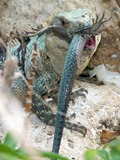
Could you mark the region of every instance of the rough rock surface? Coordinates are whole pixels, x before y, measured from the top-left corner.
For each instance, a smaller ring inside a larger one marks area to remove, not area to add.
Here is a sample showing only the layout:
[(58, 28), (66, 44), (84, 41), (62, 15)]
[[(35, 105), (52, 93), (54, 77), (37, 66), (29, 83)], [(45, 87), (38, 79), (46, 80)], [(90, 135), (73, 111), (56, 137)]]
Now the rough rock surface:
[[(104, 28), (102, 34), (102, 40), (97, 51), (95, 55), (92, 59), (90, 63), (90, 67), (94, 67), (99, 64), (105, 63), (108, 68), (114, 71), (120, 71), (120, 21), (120, 8), (114, 0), (95, 0), (56, 0), (31, 0), (33, 1), (25, 0), (0, 0), (0, 30), (2, 35), (9, 33), (12, 29), (14, 27), (21, 31), (24, 30), (31, 30), (31, 27), (37, 28), (41, 23), (48, 22), (54, 12), (59, 12), (59, 9), (66, 11), (78, 8), (88, 8), (95, 19), (95, 13), (101, 16), (104, 11), (106, 14), (106, 19), (112, 15), (112, 19), (104, 25)], [(79, 88), (79, 86), (85, 87), (88, 91), (88, 95), (86, 95), (86, 99), (79, 97), (75, 99), (75, 104), (73, 105), (70, 101), (70, 107), (68, 113), (68, 115), (75, 113), (76, 117), (71, 119), (72, 122), (79, 122), (86, 126), (88, 130), (86, 137), (84, 138), (79, 134), (66, 129), (64, 129), (64, 133), (62, 141), (60, 153), (70, 158), (70, 159), (75, 158), (75, 160), (82, 160), (84, 151), (89, 148), (96, 148), (101, 145), (100, 140), (100, 131), (106, 126), (103, 126), (103, 122), (107, 123), (107, 129), (112, 131), (115, 127), (119, 127), (118, 125), (120, 121), (120, 110), (119, 112), (120, 104), (120, 88), (112, 85), (101, 85), (99, 86), (92, 84), (80, 82), (77, 82), (75, 88)], [(34, 145), (41, 150), (51, 150), (52, 142), (53, 138), (54, 128), (41, 123), (33, 114), (30, 118), (31, 123), (28, 130), (28, 137), (25, 143), (29, 144), (34, 141)], [(0, 137), (4, 136), (5, 127), (1, 123), (0, 128)]]

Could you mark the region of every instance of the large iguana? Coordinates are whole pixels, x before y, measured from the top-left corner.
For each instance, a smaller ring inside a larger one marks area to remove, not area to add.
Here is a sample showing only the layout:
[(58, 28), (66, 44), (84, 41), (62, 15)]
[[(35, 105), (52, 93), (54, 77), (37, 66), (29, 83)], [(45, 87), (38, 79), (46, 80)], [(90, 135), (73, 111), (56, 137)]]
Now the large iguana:
[[(30, 72), (32, 67), (32, 60), (34, 44), (36, 44), (39, 52), (36, 58), (35, 77), (33, 85), (32, 106), (32, 110), (40, 119), (40, 120), (49, 125), (55, 125), (55, 135), (54, 140), (53, 147), (52, 151), (58, 153), (60, 145), (63, 129), (64, 126), (85, 134), (86, 130), (85, 127), (73, 124), (65, 120), (71, 92), (73, 84), (75, 77), (79, 75), (83, 72), (97, 48), (101, 38), (99, 31), (98, 31), (102, 23), (106, 21), (102, 21), (105, 15), (98, 21), (98, 15), (95, 21), (92, 19), (88, 11), (84, 9), (78, 9), (73, 11), (60, 13), (53, 18), (50, 24), (47, 28), (44, 28), (37, 32), (33, 34), (25, 34), (23, 37), (23, 43), (17, 45), (11, 49), (10, 57), (15, 56), (18, 58), (18, 66), (17, 71), (21, 72), (21, 76), (17, 77), (13, 82), (11, 87), (10, 92), (18, 98), (24, 104), (26, 100), (27, 86), (27, 82), (30, 78)], [(54, 90), (56, 90), (56, 86), (59, 86), (60, 78), (62, 74), (59, 92), (58, 104), (57, 113), (57, 118), (48, 105), (43, 98), (45, 94), (49, 94)], [(1, 52), (0, 59), (2, 65), (4, 61), (2, 58), (6, 56), (1, 56), (4, 52)], [(55, 123), (55, 118), (56, 120), (56, 126)]]

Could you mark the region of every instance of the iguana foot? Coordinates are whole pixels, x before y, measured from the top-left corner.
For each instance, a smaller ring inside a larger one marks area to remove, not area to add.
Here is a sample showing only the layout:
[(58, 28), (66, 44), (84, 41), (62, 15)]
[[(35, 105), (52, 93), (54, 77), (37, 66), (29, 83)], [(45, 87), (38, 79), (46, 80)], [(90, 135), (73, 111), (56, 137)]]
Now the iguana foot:
[(81, 88), (71, 93), (71, 98), (70, 98), (74, 103), (74, 99), (79, 96), (81, 96), (85, 98), (86, 98), (86, 94), (88, 94), (88, 93), (87, 89), (83, 88)]
[[(71, 93), (70, 99), (73, 103), (74, 105), (74, 99), (79, 96), (81, 96), (85, 98), (86, 98), (86, 94), (88, 94), (88, 92), (85, 88), (81, 88)], [(51, 97), (56, 104), (57, 104), (58, 98), (58, 93), (53, 93), (55, 94), (51, 95)]]
[(103, 83), (97, 81), (96, 77), (93, 78), (80, 76), (76, 79), (84, 82), (95, 84), (98, 85), (102, 85)]
[(80, 133), (85, 137), (85, 136), (87, 132), (87, 128), (83, 126), (80, 124), (73, 123), (66, 121), (65, 122), (65, 127), (68, 129), (76, 131)]
[[(40, 120), (48, 125), (53, 126), (55, 126), (55, 122), (56, 116), (52, 111), (48, 104), (45, 102), (43, 98), (39, 96), (39, 98), (37, 95), (33, 95), (33, 103), (32, 110), (37, 116)], [(87, 129), (83, 126), (80, 124), (78, 124), (72, 123), (67, 120), (66, 119), (65, 126), (66, 128), (72, 130), (76, 131), (82, 134), (83, 134), (84, 137), (86, 135)]]

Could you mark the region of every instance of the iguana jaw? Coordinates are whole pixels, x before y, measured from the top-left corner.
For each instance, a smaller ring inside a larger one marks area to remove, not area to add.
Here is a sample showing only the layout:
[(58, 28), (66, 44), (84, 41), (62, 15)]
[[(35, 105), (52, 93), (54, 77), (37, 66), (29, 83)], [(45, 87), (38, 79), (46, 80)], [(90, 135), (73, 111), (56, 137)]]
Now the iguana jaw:
[(94, 49), (94, 48), (96, 44), (96, 40), (95, 36), (94, 36), (90, 38), (85, 45), (85, 47), (83, 48), (88, 49)]

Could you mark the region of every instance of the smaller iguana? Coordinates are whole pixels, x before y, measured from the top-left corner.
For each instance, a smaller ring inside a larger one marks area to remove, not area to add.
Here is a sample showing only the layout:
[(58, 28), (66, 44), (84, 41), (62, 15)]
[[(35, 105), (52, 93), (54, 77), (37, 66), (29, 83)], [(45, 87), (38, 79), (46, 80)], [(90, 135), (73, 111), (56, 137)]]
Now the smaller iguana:
[[(90, 21), (83, 23), (83, 25), (79, 27), (80, 26), (75, 26), (70, 30), (67, 32), (74, 35), (70, 44), (66, 58), (62, 75), (60, 83), (58, 101), (58, 105), (56, 118), (55, 131), (54, 140), (53, 145), (52, 152), (58, 153), (61, 141), (64, 126), (67, 110), (69, 105), (70, 97), (71, 94), (74, 81), (75, 78), (77, 74), (84, 70), (83, 68), (87, 66), (88, 64), (88, 62), (92, 56), (92, 54), (87, 54), (84, 60), (84, 55), (83, 50), (86, 48), (92, 49), (95, 47), (96, 43), (96, 35), (98, 35), (99, 34), (101, 25), (105, 22), (109, 20), (103, 21), (104, 15), (104, 13), (102, 17), (99, 21), (98, 19), (98, 15), (96, 18), (96, 21), (91, 24)], [(67, 13), (63, 13), (66, 14), (69, 16), (71, 15)], [(64, 24), (65, 26), (65, 21)]]

